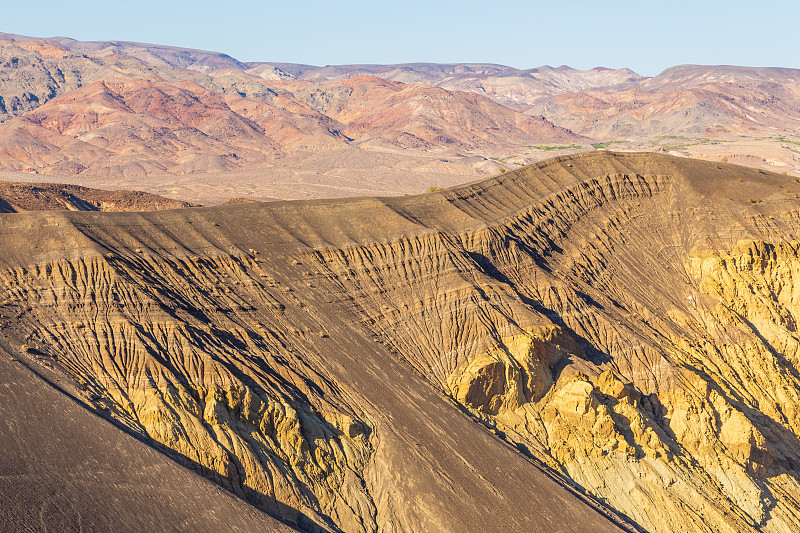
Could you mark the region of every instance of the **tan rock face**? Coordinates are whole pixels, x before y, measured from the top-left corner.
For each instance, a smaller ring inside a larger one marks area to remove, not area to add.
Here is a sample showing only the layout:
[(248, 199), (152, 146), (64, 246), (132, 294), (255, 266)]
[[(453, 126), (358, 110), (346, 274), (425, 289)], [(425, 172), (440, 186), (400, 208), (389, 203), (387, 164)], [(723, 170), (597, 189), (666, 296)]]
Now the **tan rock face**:
[[(472, 185), (416, 197), (307, 203), (242, 204), (210, 209), (142, 214), (20, 214), (0, 219), (5, 335), (26, 344), (29, 357), (58, 368), (77, 382), (95, 408), (158, 444), (234, 493), (306, 530), (385, 531), (614, 530), (613, 508), (647, 531), (797, 531), (800, 527), (800, 368), (796, 327), (800, 298), (800, 205), (786, 191), (793, 180), (739, 167), (642, 154), (593, 154), (554, 160)], [(591, 499), (582, 501), (555, 481), (562, 477)], [(14, 236), (36, 223), (37, 239), (23, 241)], [(553, 469), (547, 477), (533, 461)], [(756, 190), (764, 202), (749, 202)]]
[(496, 414), (517, 408), (526, 403), (543, 396), (552, 384), (551, 368), (560, 358), (560, 351), (553, 348), (552, 342), (556, 336), (556, 329), (543, 330), (500, 339), (502, 343), (490, 351), (471, 360), (463, 371), (452, 374), (448, 377), (448, 386), (453, 397), (463, 404), (488, 414)]

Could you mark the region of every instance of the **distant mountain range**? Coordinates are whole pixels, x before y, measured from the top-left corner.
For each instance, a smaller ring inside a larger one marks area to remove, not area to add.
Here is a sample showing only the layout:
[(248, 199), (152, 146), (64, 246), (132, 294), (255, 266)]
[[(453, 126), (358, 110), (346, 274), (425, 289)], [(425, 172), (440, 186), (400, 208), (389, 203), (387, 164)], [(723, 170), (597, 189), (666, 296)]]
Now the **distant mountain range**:
[(255, 168), (287, 156), (348, 148), (371, 151), (459, 155), (477, 170), (499, 171), (498, 159), (537, 148), (588, 149), (594, 144), (678, 136), (723, 139), (744, 135), (791, 136), (800, 132), (800, 69), (688, 65), (671, 68), (654, 77), (644, 77), (628, 69), (542, 67), (524, 70), (493, 64), (431, 64), (315, 66), (274, 62), (246, 63), (221, 53), (122, 41), (84, 42), (62, 37), (41, 39), (0, 32), (0, 170), (106, 177), (182, 174)]
[(316, 151), (354, 145), (383, 149), (450, 150), (507, 150), (535, 142), (578, 144), (588, 140), (537, 116), (530, 116), (472, 92), (451, 91), (422, 84), (404, 84), (369, 75), (315, 82), (299, 79), (271, 65), (244, 65), (224, 55), (126, 43), (84, 43), (66, 39), (36, 40), (0, 34), (0, 166), (7, 170), (108, 176), (229, 170), (259, 164), (296, 151)]

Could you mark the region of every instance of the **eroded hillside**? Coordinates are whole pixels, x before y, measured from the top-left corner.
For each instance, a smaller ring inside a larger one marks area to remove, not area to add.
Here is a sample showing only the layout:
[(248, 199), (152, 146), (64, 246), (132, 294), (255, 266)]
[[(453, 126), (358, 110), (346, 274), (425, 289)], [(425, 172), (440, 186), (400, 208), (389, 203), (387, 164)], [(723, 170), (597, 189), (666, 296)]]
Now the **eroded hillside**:
[(238, 205), (152, 213), (26, 213), (0, 216), (2, 332), (27, 364), (70, 378), (75, 394), (101, 413), (264, 511), (310, 531), (591, 531), (640, 528), (649, 531), (796, 531), (800, 525), (800, 370), (796, 324), (800, 291), (793, 280), (800, 267), (800, 186), (791, 178), (740, 167), (646, 154), (594, 153), (555, 159), (474, 184), (425, 195), (395, 198)]

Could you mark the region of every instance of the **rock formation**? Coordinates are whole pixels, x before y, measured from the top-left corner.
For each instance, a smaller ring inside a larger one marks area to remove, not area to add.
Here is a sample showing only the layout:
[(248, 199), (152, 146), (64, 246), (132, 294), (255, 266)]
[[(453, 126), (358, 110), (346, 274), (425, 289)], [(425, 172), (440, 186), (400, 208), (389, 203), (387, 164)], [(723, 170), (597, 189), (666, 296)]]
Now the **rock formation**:
[(796, 329), (800, 293), (793, 280), (800, 273), (800, 186), (788, 177), (747, 168), (657, 155), (600, 152), (553, 159), (484, 181), (419, 196), (302, 202), (242, 203), (212, 208), (144, 213), (25, 213), (0, 216), (0, 310), (4, 350), (86, 403), (98, 413), (264, 511), (306, 531), (615, 531), (796, 531), (800, 526), (800, 341)]

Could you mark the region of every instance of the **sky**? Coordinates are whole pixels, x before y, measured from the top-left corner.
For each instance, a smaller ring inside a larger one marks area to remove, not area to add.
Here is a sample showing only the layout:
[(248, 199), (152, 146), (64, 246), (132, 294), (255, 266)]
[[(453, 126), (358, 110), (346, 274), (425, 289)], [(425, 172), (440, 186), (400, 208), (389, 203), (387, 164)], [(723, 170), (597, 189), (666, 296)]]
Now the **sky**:
[(567, 65), (580, 69), (602, 66), (611, 68), (628, 67), (643, 75), (654, 75), (671, 66), (689, 63), (800, 67), (800, 34), (793, 25), (800, 19), (800, 0), (725, 1), (709, 0), (684, 1), (572, 0), (553, 1), (471, 0), (405, 0), (398, 2), (332, 0), (320, 1), (285, 0), (281, 2), (241, 0), (229, 2), (149, 0), (133, 2), (86, 0), (79, 2), (39, 0), (34, 4), (5, 0), (0, 31), (39, 37), (66, 36), (81, 40), (127, 40), (224, 52), (242, 61), (266, 61), (314, 64), (434, 62), (443, 63), (470, 62), (498, 63), (520, 68)]

